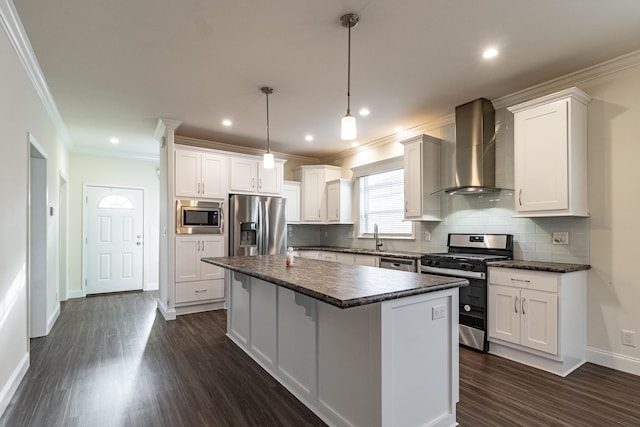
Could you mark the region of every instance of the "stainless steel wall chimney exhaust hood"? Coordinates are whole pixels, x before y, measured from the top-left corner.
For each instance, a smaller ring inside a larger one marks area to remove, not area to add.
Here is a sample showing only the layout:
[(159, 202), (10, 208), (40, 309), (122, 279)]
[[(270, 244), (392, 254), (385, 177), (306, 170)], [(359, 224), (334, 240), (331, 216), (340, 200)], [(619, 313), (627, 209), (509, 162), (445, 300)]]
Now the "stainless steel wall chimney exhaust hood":
[(474, 194), (496, 192), (501, 190), (495, 187), (495, 111), (491, 102), (484, 98), (480, 98), (455, 108), (456, 140), (456, 186), (442, 190), (448, 194)]

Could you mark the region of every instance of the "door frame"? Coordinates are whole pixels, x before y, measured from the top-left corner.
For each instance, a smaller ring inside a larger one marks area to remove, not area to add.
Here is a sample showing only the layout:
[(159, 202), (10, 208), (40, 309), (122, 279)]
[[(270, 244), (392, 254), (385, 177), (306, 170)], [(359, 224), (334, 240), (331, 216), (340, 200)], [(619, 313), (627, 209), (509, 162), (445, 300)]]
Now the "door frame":
[(81, 203), (82, 207), (82, 280), (81, 285), (82, 291), (82, 296), (86, 298), (87, 292), (87, 259), (86, 261), (87, 251), (86, 247), (87, 239), (87, 196), (88, 187), (119, 188), (129, 190), (141, 190), (142, 192), (143, 207), (142, 224), (144, 244), (142, 256), (142, 291), (146, 291), (146, 269), (147, 255), (146, 257), (147, 246), (146, 242), (147, 236), (146, 224), (147, 225), (146, 217), (147, 211), (144, 209), (146, 201), (145, 194), (146, 190), (145, 187), (135, 186), (131, 186), (115, 184), (111, 185), (107, 184), (99, 184), (83, 183), (83, 189)]
[(69, 263), (68, 242), (68, 230), (69, 224), (68, 217), (69, 195), (69, 180), (67, 175), (61, 169), (59, 172), (59, 191), (58, 222), (59, 254), (58, 258), (59, 262), (59, 273), (58, 296), (58, 301), (66, 301), (68, 292), (68, 267)]

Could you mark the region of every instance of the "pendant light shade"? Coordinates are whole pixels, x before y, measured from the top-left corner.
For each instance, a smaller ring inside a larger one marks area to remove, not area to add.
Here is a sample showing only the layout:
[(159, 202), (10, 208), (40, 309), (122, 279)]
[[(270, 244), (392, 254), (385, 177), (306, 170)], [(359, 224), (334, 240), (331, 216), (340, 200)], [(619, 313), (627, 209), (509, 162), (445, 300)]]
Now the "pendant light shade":
[(348, 28), (348, 60), (347, 93), (347, 109), (345, 117), (342, 118), (341, 125), (341, 138), (344, 140), (353, 140), (357, 137), (356, 124), (356, 118), (350, 114), (350, 85), (351, 41), (351, 29), (357, 25), (359, 21), (359, 16), (354, 13), (349, 13), (341, 16), (340, 21), (342, 26)]
[(274, 161), (274, 157), (270, 150), (270, 143), (269, 120), (269, 94), (273, 93), (273, 88), (264, 86), (266, 87), (261, 87), (261, 91), (266, 95), (266, 107), (267, 129), (267, 150), (263, 157), (263, 167), (266, 169), (271, 169), (275, 167)]

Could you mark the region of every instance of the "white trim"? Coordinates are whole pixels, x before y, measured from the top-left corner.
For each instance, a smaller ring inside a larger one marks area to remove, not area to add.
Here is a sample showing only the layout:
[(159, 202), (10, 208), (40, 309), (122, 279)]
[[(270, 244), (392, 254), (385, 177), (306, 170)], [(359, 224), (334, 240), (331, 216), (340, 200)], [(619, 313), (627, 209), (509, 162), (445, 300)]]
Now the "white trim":
[(61, 312), (60, 305), (60, 303), (58, 302), (54, 311), (49, 318), (47, 322), (46, 333), (46, 335), (48, 335), (59, 317)]
[(176, 310), (174, 309), (168, 309), (167, 305), (165, 304), (158, 298), (157, 301), (157, 308), (158, 310), (166, 321), (173, 320), (177, 319), (176, 318)]
[(636, 375), (640, 375), (640, 359), (595, 348), (587, 347), (586, 350), (586, 358), (588, 362)]
[(354, 180), (361, 177), (370, 175), (404, 168), (404, 157), (402, 156), (395, 157), (351, 168), (353, 175)]
[(149, 291), (158, 290), (159, 288), (159, 282), (155, 281), (157, 282), (145, 282), (143, 290), (145, 291)]
[(0, 19), (6, 32), (8, 37), (24, 67), (27, 74), (31, 80), (35, 89), (41, 100), (44, 107), (67, 148), (71, 149), (73, 146), (69, 132), (60, 114), (55, 101), (49, 89), (44, 75), (40, 67), (27, 35), (12, 0), (2, 0), (0, 3)]
[(182, 124), (182, 121), (164, 118), (159, 118), (157, 124), (153, 137), (162, 144), (160, 145), (164, 147), (164, 138), (166, 134), (167, 129), (174, 131)]
[[(258, 155), (262, 156), (264, 153), (264, 149), (260, 149), (235, 145), (199, 139), (175, 135), (174, 140), (174, 144), (225, 151), (225, 152), (232, 153), (252, 155)], [(277, 159), (294, 160), (303, 162), (314, 165), (320, 163), (317, 158), (291, 154), (276, 152), (272, 150), (271, 151)]]
[[(38, 142), (31, 132), (27, 132), (28, 136), (28, 141), (30, 145), (34, 146), (34, 147), (39, 153), (42, 157), (42, 158), (46, 160), (48, 159), (48, 155), (46, 151)], [(29, 150), (29, 156), (32, 157), (30, 152)], [(30, 150), (30, 146), (29, 149)]]
[(71, 299), (84, 298), (85, 296), (82, 290), (82, 289), (78, 290), (67, 290), (67, 299)]
[(28, 352), (26, 352), (0, 392), (0, 418), (3, 415), (17, 389), (28, 370), (30, 363), (30, 356)]

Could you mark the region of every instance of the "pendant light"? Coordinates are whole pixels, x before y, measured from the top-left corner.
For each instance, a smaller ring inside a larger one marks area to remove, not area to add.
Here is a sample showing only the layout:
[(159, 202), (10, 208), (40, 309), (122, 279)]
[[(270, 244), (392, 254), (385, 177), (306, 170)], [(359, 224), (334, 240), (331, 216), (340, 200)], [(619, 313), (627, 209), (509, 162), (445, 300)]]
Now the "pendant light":
[(273, 93), (273, 88), (264, 86), (266, 87), (261, 87), (261, 91), (266, 95), (266, 107), (267, 129), (267, 150), (263, 158), (263, 168), (270, 169), (274, 168), (274, 157), (270, 150), (270, 145), (269, 122), (269, 95)]
[(353, 140), (357, 137), (356, 126), (356, 118), (350, 114), (350, 91), (351, 47), (351, 29), (357, 25), (359, 21), (359, 16), (354, 13), (349, 13), (341, 16), (340, 21), (342, 26), (348, 28), (348, 67), (347, 102), (347, 109), (346, 114), (341, 121), (341, 138), (344, 140)]

